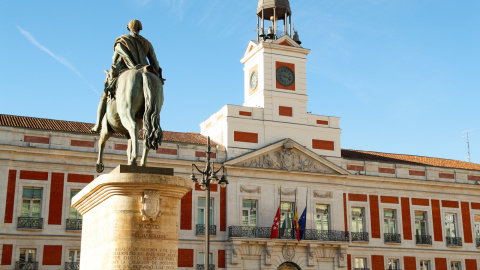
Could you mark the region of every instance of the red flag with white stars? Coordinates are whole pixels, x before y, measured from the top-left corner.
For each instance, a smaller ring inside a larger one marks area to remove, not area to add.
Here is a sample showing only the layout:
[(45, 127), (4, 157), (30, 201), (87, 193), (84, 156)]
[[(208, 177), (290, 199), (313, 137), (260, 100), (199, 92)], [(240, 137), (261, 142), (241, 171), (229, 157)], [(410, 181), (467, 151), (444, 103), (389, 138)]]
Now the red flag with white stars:
[(279, 233), (280, 219), (280, 206), (279, 206), (276, 214), (274, 220), (271, 231), (271, 239), (278, 237)]

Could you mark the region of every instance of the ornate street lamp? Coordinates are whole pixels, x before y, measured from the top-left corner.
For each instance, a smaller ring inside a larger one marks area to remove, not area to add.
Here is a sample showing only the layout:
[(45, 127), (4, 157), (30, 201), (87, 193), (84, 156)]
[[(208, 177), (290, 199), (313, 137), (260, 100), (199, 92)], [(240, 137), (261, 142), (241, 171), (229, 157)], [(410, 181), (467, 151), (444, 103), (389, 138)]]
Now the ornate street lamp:
[[(210, 141), (210, 137), (207, 137), (207, 150), (205, 151), (206, 155), (206, 163), (205, 167), (202, 171), (194, 164), (192, 164), (192, 172), (190, 178), (194, 183), (198, 183), (201, 189), (206, 191), (206, 201), (205, 224), (205, 269), (209, 270), (210, 262), (209, 254), (210, 246), (210, 188), (210, 184), (216, 184), (218, 183), (221, 187), (225, 188), (228, 183), (225, 174), (225, 168), (223, 165), (217, 170), (215, 170), (213, 162), (210, 162), (211, 148)], [(194, 168), (202, 175), (202, 179), (200, 180), (197, 179), (194, 173)], [(220, 180), (218, 179), (217, 174), (222, 169), (222, 175)]]

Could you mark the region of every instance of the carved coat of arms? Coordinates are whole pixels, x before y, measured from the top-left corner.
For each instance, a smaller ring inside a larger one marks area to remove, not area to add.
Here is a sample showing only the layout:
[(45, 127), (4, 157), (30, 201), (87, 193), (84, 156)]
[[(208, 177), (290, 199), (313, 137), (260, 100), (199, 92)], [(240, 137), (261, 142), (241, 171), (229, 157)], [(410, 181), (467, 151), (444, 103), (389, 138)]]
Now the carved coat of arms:
[(161, 213), (160, 208), (160, 200), (161, 200), (159, 191), (151, 190), (144, 190), (144, 195), (141, 199), (142, 206), (141, 211), (142, 219), (143, 221), (150, 220), (155, 221), (156, 219), (160, 214)]

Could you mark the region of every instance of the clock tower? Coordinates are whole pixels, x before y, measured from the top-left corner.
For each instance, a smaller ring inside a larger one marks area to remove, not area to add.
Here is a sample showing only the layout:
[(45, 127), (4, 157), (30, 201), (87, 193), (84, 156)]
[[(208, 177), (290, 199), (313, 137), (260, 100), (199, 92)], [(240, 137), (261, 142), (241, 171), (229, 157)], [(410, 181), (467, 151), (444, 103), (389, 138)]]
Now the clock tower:
[(249, 42), (241, 60), (244, 65), (244, 106), (227, 105), (200, 125), (202, 134), (208, 136), (227, 148), (227, 152), (230, 158), (252, 151), (281, 140), (289, 138), (303, 145), (319, 155), (325, 156), (340, 157), (340, 136), (339, 117), (315, 115), (307, 113), (307, 73), (306, 66), (307, 56), (310, 50), (302, 47), (299, 37), (292, 24), (292, 13), (289, 0), (259, 0), (257, 11), (257, 39)]

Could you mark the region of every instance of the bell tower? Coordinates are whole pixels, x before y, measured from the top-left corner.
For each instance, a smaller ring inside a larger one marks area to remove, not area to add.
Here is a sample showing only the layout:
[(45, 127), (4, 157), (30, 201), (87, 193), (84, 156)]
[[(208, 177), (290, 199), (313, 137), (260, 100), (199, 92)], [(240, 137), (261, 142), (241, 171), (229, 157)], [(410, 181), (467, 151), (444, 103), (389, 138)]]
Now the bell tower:
[(210, 136), (216, 141), (226, 147), (229, 157), (237, 156), (265, 146), (286, 138), (292, 139), (305, 146), (320, 155), (340, 157), (340, 130), (338, 117), (314, 115), (307, 112), (307, 76), (306, 61), (310, 50), (302, 47), (301, 42), (292, 22), (292, 11), (288, 0), (259, 0), (256, 13), (257, 17), (256, 39), (249, 42), (241, 60), (244, 65), (244, 106), (227, 105), (200, 125), (202, 134)]

